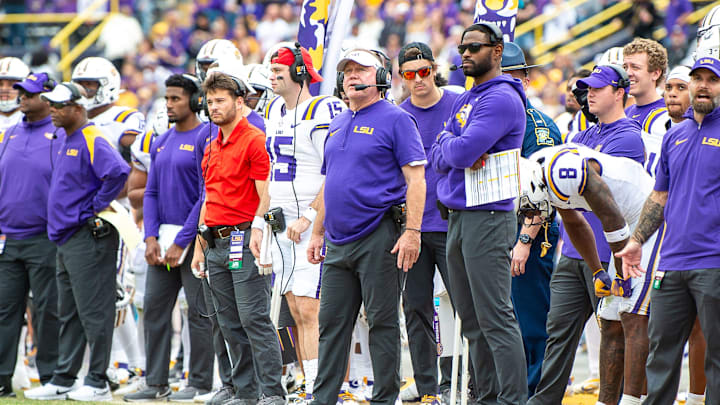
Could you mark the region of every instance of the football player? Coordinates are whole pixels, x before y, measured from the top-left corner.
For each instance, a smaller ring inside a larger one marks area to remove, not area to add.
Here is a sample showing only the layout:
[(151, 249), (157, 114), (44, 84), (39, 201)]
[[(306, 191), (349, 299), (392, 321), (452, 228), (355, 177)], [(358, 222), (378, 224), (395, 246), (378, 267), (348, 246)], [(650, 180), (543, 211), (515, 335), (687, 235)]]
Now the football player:
[(29, 75), (30, 71), (26, 64), (19, 59), (14, 57), (5, 57), (0, 59), (0, 130), (5, 129), (19, 122), (23, 115), (20, 109), (18, 89), (13, 88), (13, 85), (22, 81)]

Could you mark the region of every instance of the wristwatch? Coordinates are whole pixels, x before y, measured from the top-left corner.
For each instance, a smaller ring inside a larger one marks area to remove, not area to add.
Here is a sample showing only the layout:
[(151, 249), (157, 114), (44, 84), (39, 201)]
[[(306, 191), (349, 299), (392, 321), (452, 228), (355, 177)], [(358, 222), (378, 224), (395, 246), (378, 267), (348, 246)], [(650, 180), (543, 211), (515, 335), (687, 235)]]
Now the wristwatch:
[(534, 239), (527, 234), (523, 234), (520, 234), (518, 239), (521, 243), (526, 244), (532, 244), (534, 240)]

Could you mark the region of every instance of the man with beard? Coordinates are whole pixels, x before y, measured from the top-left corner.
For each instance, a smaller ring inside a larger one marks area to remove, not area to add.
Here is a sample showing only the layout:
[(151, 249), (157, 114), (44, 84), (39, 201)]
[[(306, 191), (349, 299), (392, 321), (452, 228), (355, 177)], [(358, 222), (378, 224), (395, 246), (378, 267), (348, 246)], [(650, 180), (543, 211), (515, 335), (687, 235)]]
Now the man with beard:
[(520, 81), (501, 73), (501, 62), (504, 45), (502, 32), (492, 23), (477, 23), (465, 29), (458, 50), (462, 58), (463, 73), (475, 80), (473, 88), (461, 95), (455, 103), (450, 120), (431, 148), (430, 159), (433, 169), (441, 175), (437, 188), (439, 199), (449, 210), (446, 257), (450, 276), (449, 289), (462, 323), (463, 334), (469, 341), (478, 392), (478, 401), (524, 404), (527, 397), (527, 375), (522, 340), (510, 298), (511, 289), (510, 256), (515, 240), (517, 223), (512, 198), (481, 204), (467, 203), (465, 172), (469, 169), (481, 169), (484, 165), (484, 155), (521, 148), (525, 130), (525, 94)]
[(648, 395), (645, 404), (665, 404), (674, 402), (678, 387), (682, 353), (696, 317), (699, 321), (707, 343), (706, 358), (706, 370), (708, 379), (706, 403), (717, 403), (720, 396), (719, 360), (720, 352), (720, 329), (716, 319), (720, 304), (717, 294), (717, 287), (720, 283), (720, 248), (715, 237), (720, 226), (720, 216), (717, 207), (720, 197), (720, 140), (717, 135), (720, 130), (720, 60), (704, 56), (693, 65), (689, 89), (692, 108), (685, 115), (688, 119), (672, 127), (664, 137), (653, 191), (645, 202), (638, 225), (626, 246), (617, 256), (623, 258), (623, 271), (626, 277), (642, 275), (645, 271), (641, 266), (642, 246), (661, 225), (665, 224), (659, 251), (660, 260), (652, 286), (652, 300), (650, 321), (648, 331), (650, 344), (646, 370)]

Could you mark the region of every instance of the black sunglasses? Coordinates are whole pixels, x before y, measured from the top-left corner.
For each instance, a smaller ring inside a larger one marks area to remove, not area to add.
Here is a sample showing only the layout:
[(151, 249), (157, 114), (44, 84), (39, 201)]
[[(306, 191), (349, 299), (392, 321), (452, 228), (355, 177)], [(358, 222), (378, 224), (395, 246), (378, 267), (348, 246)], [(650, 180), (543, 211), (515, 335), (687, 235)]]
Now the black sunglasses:
[(76, 105), (75, 103), (71, 103), (67, 102), (66, 103), (56, 102), (49, 102), (50, 107), (57, 109), (61, 109), (66, 107), (69, 106)]
[(487, 43), (476, 42), (472, 42), (472, 43), (458, 45), (458, 51), (460, 55), (464, 54), (466, 50), (470, 50), (471, 53), (477, 53), (483, 46), (491, 47), (495, 46), (495, 44)]

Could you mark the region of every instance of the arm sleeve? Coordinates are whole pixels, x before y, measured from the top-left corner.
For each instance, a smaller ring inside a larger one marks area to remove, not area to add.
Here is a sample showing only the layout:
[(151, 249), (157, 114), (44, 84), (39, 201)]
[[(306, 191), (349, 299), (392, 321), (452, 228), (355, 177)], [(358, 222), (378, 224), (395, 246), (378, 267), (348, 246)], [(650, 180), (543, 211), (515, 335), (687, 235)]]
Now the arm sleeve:
[(110, 203), (114, 200), (122, 189), (126, 181), (130, 171), (129, 165), (124, 161), (120, 155), (108, 142), (103, 136), (99, 135), (87, 141), (88, 150), (92, 151), (90, 160), (93, 171), (96, 177), (102, 180), (101, 185), (94, 198), (92, 203), (94, 212), (98, 213), (108, 207)]
[(136, 136), (140, 134), (144, 133), (145, 127), (145, 117), (141, 112), (137, 111), (132, 113), (127, 117), (125, 122), (123, 123), (124, 125), (123, 131), (119, 138), (121, 138), (128, 135), (132, 135)]
[(404, 166), (412, 162), (418, 162), (424, 165), (426, 162), (426, 157), (421, 137), (419, 133), (416, 121), (407, 113), (403, 112), (395, 122), (394, 130), (393, 151), (396, 161), (400, 167)]
[(453, 137), (443, 136), (438, 140), (445, 160), (449, 166), (459, 169), (468, 168), (502, 138), (506, 135), (515, 123), (512, 119), (505, 119), (501, 117), (524, 117), (524, 107), (519, 97), (507, 97), (507, 93), (493, 92), (486, 95), (474, 105), (467, 104), (461, 108), (469, 109), (467, 125), (459, 136)]

